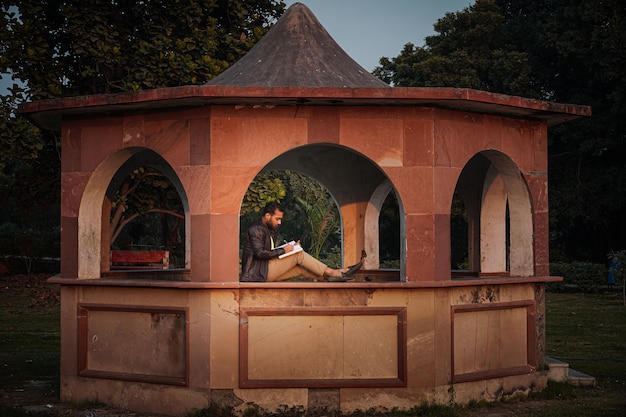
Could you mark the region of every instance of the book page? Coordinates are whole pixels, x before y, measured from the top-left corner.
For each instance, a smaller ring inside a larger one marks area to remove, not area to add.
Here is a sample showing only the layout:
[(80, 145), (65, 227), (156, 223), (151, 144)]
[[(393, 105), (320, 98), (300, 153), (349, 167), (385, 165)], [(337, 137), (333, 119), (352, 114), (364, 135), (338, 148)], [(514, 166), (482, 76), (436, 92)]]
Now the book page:
[(289, 244), (294, 245), (294, 249), (291, 252), (283, 254), (279, 256), (279, 259), (281, 259), (285, 257), (290, 256), (299, 252), (303, 250), (303, 248), (298, 244), (294, 241), (292, 241), (277, 247), (279, 248), (283, 247)]

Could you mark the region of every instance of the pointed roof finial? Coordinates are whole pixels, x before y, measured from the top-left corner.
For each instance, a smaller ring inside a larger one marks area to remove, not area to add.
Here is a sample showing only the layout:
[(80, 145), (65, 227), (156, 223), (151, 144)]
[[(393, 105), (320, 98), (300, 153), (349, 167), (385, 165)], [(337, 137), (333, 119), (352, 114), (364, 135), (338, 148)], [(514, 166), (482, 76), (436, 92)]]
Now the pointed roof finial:
[(238, 61), (215, 78), (206, 85), (280, 87), (317, 87), (380, 88), (389, 86), (371, 74), (351, 58), (334, 40), (308, 8), (303, 3), (293, 3), (276, 23), (252, 49)]

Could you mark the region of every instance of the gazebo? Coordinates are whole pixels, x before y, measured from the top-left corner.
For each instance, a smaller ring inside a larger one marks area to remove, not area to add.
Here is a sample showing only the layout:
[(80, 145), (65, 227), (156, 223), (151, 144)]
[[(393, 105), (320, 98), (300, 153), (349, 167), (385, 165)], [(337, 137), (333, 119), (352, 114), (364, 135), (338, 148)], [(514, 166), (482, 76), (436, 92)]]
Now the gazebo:
[[(591, 114), (588, 107), (546, 102), (467, 89), (443, 88), (392, 88), (379, 81), (347, 56), (304, 5), (296, 2), (246, 56), (208, 84), (27, 103), (21, 111), (42, 127), (62, 132), (61, 273), (50, 281), (61, 285), (61, 399), (69, 401), (95, 400), (130, 409), (176, 415), (212, 405), (244, 408), (254, 404), (270, 412), (284, 405), (352, 412), (377, 407), (408, 409), (418, 404), (491, 399), (546, 386), (544, 284), (558, 279), (549, 275), (548, 242), (547, 127)], [(368, 253), (364, 269), (353, 282), (239, 283), (239, 220), (243, 196), (256, 174), (273, 169), (295, 170), (315, 178), (330, 191), (340, 210), (344, 264), (356, 263), (363, 249)], [(143, 165), (160, 171), (176, 186), (184, 208), (185, 268), (123, 271), (111, 269), (109, 218), (112, 194), (131, 171)], [(400, 269), (380, 270), (378, 221), (381, 207), (390, 191), (396, 194), (400, 216)], [(454, 195), (464, 200), (468, 219), (468, 270), (451, 270), (451, 208)]]

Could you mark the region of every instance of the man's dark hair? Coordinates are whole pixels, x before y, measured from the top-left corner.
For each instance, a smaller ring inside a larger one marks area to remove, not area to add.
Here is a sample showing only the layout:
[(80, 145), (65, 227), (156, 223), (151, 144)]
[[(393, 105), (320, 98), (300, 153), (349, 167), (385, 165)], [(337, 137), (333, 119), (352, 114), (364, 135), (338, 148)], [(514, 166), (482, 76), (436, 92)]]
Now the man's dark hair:
[(275, 213), (276, 209), (277, 210), (284, 213), (284, 207), (276, 201), (272, 201), (272, 202), (267, 203), (263, 211), (263, 217), (266, 213), (272, 215)]

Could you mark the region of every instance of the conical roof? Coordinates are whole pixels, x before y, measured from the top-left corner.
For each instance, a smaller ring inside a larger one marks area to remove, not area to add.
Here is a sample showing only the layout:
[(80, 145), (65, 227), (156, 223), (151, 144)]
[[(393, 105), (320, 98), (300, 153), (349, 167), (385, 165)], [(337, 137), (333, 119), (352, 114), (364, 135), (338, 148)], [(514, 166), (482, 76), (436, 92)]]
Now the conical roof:
[(334, 40), (308, 8), (300, 3), (293, 3), (277, 22), (255, 46), (238, 61), (211, 81), (206, 85), (235, 86), (287, 87), (328, 87), (373, 88), (390, 87), (371, 74), (351, 58)]

